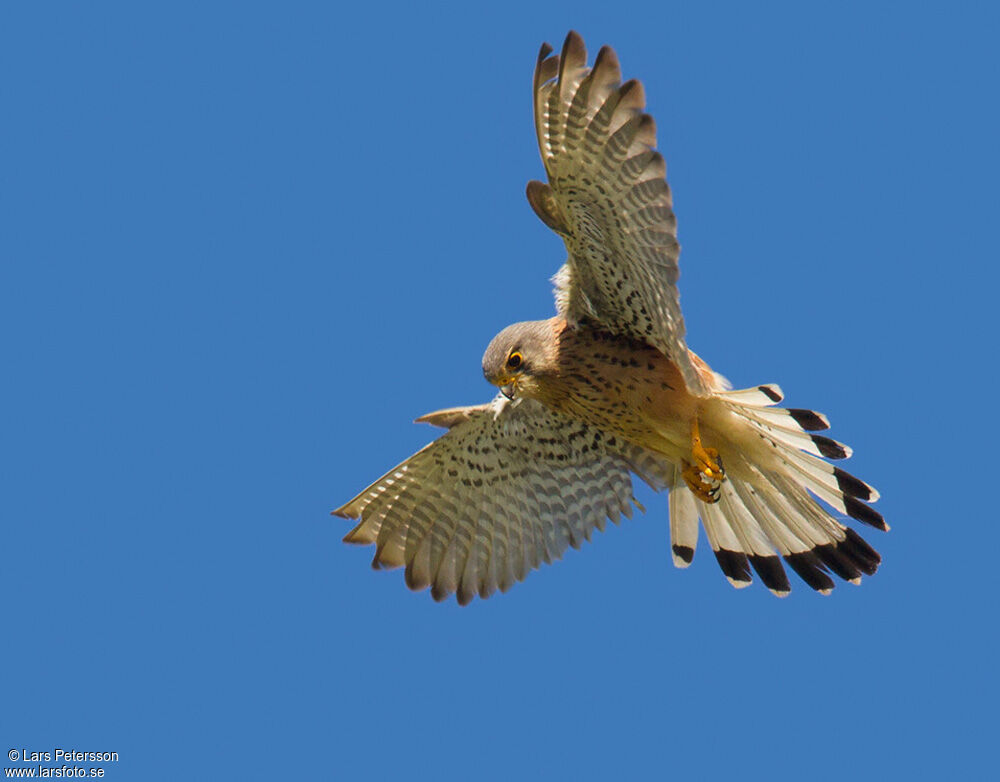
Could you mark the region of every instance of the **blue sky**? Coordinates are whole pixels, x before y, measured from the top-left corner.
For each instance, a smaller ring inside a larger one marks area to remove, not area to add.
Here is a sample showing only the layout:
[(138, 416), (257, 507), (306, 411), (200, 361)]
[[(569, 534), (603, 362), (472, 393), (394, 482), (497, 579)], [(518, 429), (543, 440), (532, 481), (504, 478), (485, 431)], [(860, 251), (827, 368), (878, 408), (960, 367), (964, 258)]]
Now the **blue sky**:
[[(995, 421), (998, 12), (982, 4), (701, 4), (658, 2), (507, 4), (487, 10), (429, 5), (258, 4), (6, 3), (0, 13), (0, 147), (0, 323), (4, 337), (1, 587), (5, 611), (0, 728), (4, 749), (118, 751), (107, 779), (629, 778), (981, 776), (992, 764), (997, 688)], [(740, 386), (778, 381), (791, 404), (827, 412), (836, 437), (855, 447), (851, 470), (879, 487), (891, 533), (865, 533), (885, 558), (878, 575), (823, 599), (800, 584), (781, 602), (761, 587), (732, 591), (704, 544), (687, 572), (670, 565), (665, 498), (637, 490), (648, 510), (499, 597), (464, 608), (406, 591), (400, 573), (372, 573), (369, 551), (339, 543), (349, 525), (327, 513), (435, 435), (410, 420), (429, 410), (491, 398), (478, 366), (485, 344), (506, 323), (551, 314), (549, 278), (564, 257), (561, 243), (530, 213), (522, 187), (542, 174), (530, 122), (530, 76), (539, 42), (559, 43), (569, 28), (617, 49), (626, 75), (643, 79), (674, 191), (683, 248), (681, 287), (691, 346)]]

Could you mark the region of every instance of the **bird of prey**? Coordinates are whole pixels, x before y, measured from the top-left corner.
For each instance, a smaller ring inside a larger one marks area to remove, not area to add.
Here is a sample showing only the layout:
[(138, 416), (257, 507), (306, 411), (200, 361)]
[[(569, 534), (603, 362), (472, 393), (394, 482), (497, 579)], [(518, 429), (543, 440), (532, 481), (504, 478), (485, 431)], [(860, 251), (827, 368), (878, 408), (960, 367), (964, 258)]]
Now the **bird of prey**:
[(835, 586), (830, 573), (855, 584), (878, 569), (880, 555), (825, 508), (885, 531), (884, 518), (868, 505), (879, 497), (871, 486), (826, 461), (850, 457), (850, 448), (815, 432), (830, 426), (820, 412), (778, 407), (784, 395), (773, 383), (736, 391), (687, 347), (677, 288), (679, 247), (670, 191), (640, 82), (623, 80), (615, 51), (603, 46), (590, 67), (582, 37), (570, 31), (558, 56), (547, 43), (538, 55), (533, 84), (536, 134), (548, 182), (529, 181), (526, 197), (538, 217), (564, 240), (569, 256), (555, 277), (556, 316), (506, 327), (489, 343), (482, 361), (484, 376), (501, 391), (490, 403), (437, 411), (416, 419), (448, 429), (443, 435), (384, 475), (333, 514), (360, 521), (343, 540), (357, 544), (375, 544), (374, 568), (405, 567), (405, 582), (413, 590), (429, 588), (436, 601), (455, 593), (460, 604), (506, 590), (534, 569), (590, 539), (593, 531), (632, 513), (632, 474), (658, 490), (667, 490), (673, 562), (682, 568), (693, 560), (700, 522), (724, 575), (735, 588), (751, 584), (753, 570), (770, 591), (782, 597), (791, 590), (782, 560), (813, 589), (826, 594)]

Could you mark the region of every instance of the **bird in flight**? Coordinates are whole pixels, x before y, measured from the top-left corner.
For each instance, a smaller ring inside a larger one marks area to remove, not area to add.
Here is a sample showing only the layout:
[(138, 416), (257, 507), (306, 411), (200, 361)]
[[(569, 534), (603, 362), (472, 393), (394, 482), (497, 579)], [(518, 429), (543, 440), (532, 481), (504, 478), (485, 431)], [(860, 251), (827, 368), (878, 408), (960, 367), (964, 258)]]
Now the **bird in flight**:
[(784, 395), (774, 383), (736, 390), (687, 347), (677, 288), (679, 246), (664, 160), (656, 148), (656, 132), (639, 81), (623, 82), (616, 53), (605, 45), (589, 67), (583, 38), (571, 31), (558, 55), (545, 43), (538, 56), (533, 82), (535, 126), (548, 182), (529, 181), (526, 197), (538, 217), (564, 240), (569, 256), (555, 277), (556, 316), (507, 326), (489, 343), (482, 361), (484, 376), (501, 392), (488, 404), (439, 410), (416, 419), (448, 430), (332, 513), (360, 522), (343, 539), (350, 544), (375, 544), (374, 568), (405, 567), (405, 581), (412, 590), (429, 588), (436, 601), (455, 593), (460, 604), (506, 590), (534, 569), (591, 539), (593, 531), (632, 513), (632, 474), (658, 490), (667, 490), (673, 563), (682, 569), (693, 561), (700, 522), (724, 576), (737, 589), (752, 583), (752, 570), (772, 593), (784, 597), (791, 589), (782, 560), (808, 585), (823, 594), (835, 587), (831, 574), (854, 583), (876, 571), (881, 556), (823, 506), (882, 531), (889, 528), (870, 504), (879, 497), (874, 488), (827, 461), (850, 457), (849, 447), (817, 433), (830, 425), (821, 413), (778, 406)]

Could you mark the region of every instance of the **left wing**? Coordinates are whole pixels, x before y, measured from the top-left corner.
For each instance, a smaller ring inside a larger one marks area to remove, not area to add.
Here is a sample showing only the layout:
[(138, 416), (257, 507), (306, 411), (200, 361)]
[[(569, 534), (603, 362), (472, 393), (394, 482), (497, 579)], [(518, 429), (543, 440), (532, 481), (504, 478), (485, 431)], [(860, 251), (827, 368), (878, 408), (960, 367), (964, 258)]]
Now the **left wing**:
[(708, 396), (708, 388), (687, 350), (677, 287), (679, 246), (676, 237), (676, 224), (663, 156), (656, 149), (655, 122), (644, 112), (645, 100), (642, 84), (634, 80), (622, 84), (619, 63), (613, 49), (602, 47), (592, 68), (587, 69), (585, 45), (578, 33), (569, 32), (560, 55), (550, 56), (551, 46), (542, 45), (534, 75), (534, 101), (537, 136), (549, 183), (530, 181), (526, 194), (537, 215), (563, 238), (570, 255), (556, 278), (557, 311), (573, 323), (587, 319), (614, 333), (635, 337), (657, 348), (678, 365), (690, 393)]
[(630, 472), (635, 472), (656, 488), (663, 488), (674, 469), (651, 454), (528, 399), (511, 402), (499, 395), (491, 404), (440, 411), (417, 419), (450, 428), (446, 433), (382, 477), (333, 514), (361, 521), (344, 539), (348, 543), (376, 544), (374, 568), (405, 567), (406, 584), (413, 590), (429, 587), (437, 601), (455, 592), (462, 604), (510, 587), (540, 565), (558, 559), (570, 545), (577, 549), (610, 519), (617, 523), (622, 513), (630, 517), (633, 500)]

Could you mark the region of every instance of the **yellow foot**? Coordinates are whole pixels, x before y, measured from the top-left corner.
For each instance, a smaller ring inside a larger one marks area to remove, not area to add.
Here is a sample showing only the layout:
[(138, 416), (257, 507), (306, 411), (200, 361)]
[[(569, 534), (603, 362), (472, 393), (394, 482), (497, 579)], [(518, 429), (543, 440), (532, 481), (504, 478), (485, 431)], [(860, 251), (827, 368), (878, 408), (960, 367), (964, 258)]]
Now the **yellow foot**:
[(682, 474), (691, 491), (701, 500), (710, 504), (718, 502), (720, 496), (722, 483), (725, 479), (725, 474), (717, 448), (703, 447), (698, 428), (697, 417), (692, 424), (692, 463), (685, 462)]

